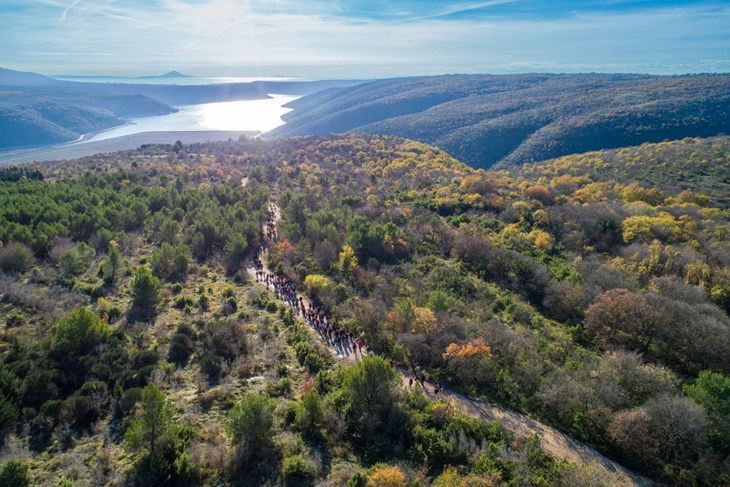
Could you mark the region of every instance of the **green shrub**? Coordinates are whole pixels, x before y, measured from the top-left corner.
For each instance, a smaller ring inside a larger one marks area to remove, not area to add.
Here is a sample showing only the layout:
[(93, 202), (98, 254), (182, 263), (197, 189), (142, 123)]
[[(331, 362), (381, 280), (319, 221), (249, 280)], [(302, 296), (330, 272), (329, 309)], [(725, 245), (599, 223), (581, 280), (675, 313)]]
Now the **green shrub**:
[(237, 302), (235, 298), (236, 297), (229, 297), (224, 301), (223, 308), (223, 314), (227, 316), (231, 315), (237, 311)]
[(4, 443), (5, 436), (13, 429), (18, 417), (18, 411), (11, 401), (7, 399), (4, 395), (0, 394), (0, 444)]
[(209, 381), (214, 383), (218, 381), (222, 370), (221, 361), (222, 361), (221, 357), (211, 352), (205, 352), (200, 358), (200, 366), (201, 370), (207, 377)]
[(234, 298), (235, 296), (235, 288), (231, 286), (224, 288), (223, 294), (223, 298)]
[(182, 284), (180, 283), (172, 283), (174, 284), (169, 284), (166, 286), (172, 293), (177, 294), (181, 292), (183, 288)]
[(181, 327), (186, 325), (181, 325), (171, 339), (170, 347), (168, 353), (168, 360), (180, 366), (184, 367), (187, 363), (192, 352), (192, 347), (191, 340), (188, 334), (180, 331)]
[(275, 401), (265, 394), (259, 395), (248, 393), (230, 410), (228, 417), (228, 428), (234, 446), (239, 449), (239, 453), (244, 460), (271, 443), (271, 435), (274, 424), (274, 417)]
[(289, 485), (309, 485), (314, 478), (314, 474), (310, 465), (299, 453), (285, 459), (282, 466), (282, 475), (288, 486)]
[(184, 296), (179, 296), (175, 299), (174, 304), (175, 308), (181, 309), (181, 310), (186, 308), (187, 307), (191, 307), (195, 305), (194, 301), (191, 297), (182, 295)]
[(198, 305), (202, 311), (208, 311), (210, 306), (210, 302), (209, 297), (205, 294), (201, 294), (198, 301)]
[(13, 310), (7, 315), (6, 322), (6, 326), (10, 328), (10, 327), (14, 327), (21, 326), (25, 324), (25, 318), (23, 314), (17, 310)]
[(4, 463), (0, 468), (0, 486), (24, 487), (30, 485), (30, 481), (28, 473), (28, 465), (24, 462), (18, 459), (11, 459)]
[(142, 388), (135, 387), (125, 390), (119, 402), (119, 408), (121, 413), (125, 415), (131, 412), (134, 408), (137, 403), (141, 398)]

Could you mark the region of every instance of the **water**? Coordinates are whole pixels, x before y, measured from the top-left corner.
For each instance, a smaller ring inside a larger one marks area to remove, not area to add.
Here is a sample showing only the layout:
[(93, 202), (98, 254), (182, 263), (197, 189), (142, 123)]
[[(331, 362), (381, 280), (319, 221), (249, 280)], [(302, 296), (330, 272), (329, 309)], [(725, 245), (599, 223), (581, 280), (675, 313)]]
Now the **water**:
[(238, 77), (232, 76), (228, 77), (224, 76), (215, 77), (188, 77), (172, 78), (156, 77), (152, 78), (134, 77), (114, 77), (92, 76), (85, 77), (58, 75), (54, 75), (53, 78), (58, 80), (88, 83), (114, 83), (133, 84), (176, 85), (200, 85), (230, 83), (248, 83), (256, 81), (305, 81), (301, 78), (289, 77)]
[(179, 112), (165, 115), (137, 118), (129, 120), (129, 124), (95, 134), (76, 143), (84, 143), (109, 139), (122, 136), (146, 132), (169, 131), (249, 131), (266, 132), (283, 124), (282, 116), (291, 110), (282, 106), (299, 96), (281, 95), (270, 95), (272, 99), (238, 101), (202, 104), (177, 107)]

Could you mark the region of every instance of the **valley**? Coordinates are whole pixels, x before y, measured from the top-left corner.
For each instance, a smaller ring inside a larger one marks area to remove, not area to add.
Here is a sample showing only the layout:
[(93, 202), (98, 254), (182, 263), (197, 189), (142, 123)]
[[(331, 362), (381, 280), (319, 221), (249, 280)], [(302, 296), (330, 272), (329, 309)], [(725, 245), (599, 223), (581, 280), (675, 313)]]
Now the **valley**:
[[(650, 484), (624, 468), (657, 482), (672, 484), (692, 473), (698, 486), (722, 483), (728, 474), (723, 392), (729, 345), (727, 252), (729, 138), (696, 138), (577, 155), (494, 171), (476, 170), (425, 144), (384, 136), (345, 135), (145, 146), (134, 151), (0, 169), (0, 240), (2, 351), (4, 456), (25, 466), (34, 484), (124, 485), (165, 478), (176, 484), (296, 482), (342, 485), (391, 475), (411, 481), (506, 485), (516, 482), (558, 485)], [(250, 271), (251, 256), (266, 241), (265, 269), (291, 281), (299, 293), (365, 344), (369, 356), (342, 360)], [(159, 449), (136, 441), (142, 418), (156, 403), (167, 411)], [(276, 241), (267, 241), (261, 229), (273, 201), (279, 206)], [(634, 312), (634, 328), (616, 324), (615, 317)], [(407, 381), (414, 370), (426, 376), (424, 387)], [(667, 427), (677, 436), (671, 448), (666, 440)], [(64, 358), (68, 346), (80, 347)]]

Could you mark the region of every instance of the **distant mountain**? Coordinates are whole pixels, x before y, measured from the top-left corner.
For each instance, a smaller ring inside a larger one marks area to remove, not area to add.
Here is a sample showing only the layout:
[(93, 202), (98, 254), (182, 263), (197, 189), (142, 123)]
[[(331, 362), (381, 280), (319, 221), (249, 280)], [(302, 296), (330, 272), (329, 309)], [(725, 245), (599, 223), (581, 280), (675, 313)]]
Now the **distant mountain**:
[(193, 77), (179, 72), (175, 70), (172, 70), (158, 77), (163, 78), (184, 78)]
[(349, 132), (394, 135), (409, 138), (441, 147), (455, 157), (476, 167), (537, 161), (592, 150), (621, 147), (690, 136), (709, 136), (730, 132), (730, 75), (659, 76), (615, 74), (521, 74), (517, 75), (450, 75), (380, 80), (345, 88), (328, 89), (296, 100), (287, 105), (295, 110), (284, 116), (287, 123), (266, 135), (272, 137)]
[(148, 79), (175, 78), (190, 78), (194, 76), (192, 76), (183, 74), (177, 71), (173, 70), (161, 75), (151, 76), (145, 76), (138, 78), (141, 79)]
[(39, 74), (27, 72), (23, 72), (0, 68), (0, 86), (56, 86), (65, 83)]

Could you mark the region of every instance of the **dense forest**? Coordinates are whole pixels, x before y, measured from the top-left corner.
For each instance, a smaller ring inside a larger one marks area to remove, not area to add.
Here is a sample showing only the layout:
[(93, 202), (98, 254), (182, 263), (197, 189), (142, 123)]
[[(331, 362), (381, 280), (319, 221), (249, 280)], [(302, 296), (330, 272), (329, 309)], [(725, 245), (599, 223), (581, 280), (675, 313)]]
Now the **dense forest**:
[[(730, 190), (730, 138), (724, 137), (684, 140), (583, 154), (497, 171), (474, 170), (433, 146), (386, 136), (347, 135), (144, 147), (134, 151), (0, 170), (0, 435), (0, 483), (52, 485), (153, 485), (544, 486), (623, 485), (615, 473), (554, 458), (540, 448), (540, 437), (515, 438), (501, 424), (465, 415), (437, 397), (403, 383), (397, 370), (420, 370), (431, 383), (524, 412), (571, 435), (655, 481), (671, 485), (708, 486), (730, 483)], [(372, 354), (355, 361), (340, 360), (248, 271), (272, 202), (280, 208), (279, 241), (270, 244), (265, 263), (366, 344)]]
[(271, 136), (283, 136), (353, 132), (399, 136), (438, 146), (461, 161), (478, 168), (489, 168), (496, 164), (519, 164), (594, 150), (616, 148), (693, 136), (706, 137), (730, 133), (730, 75), (659, 76), (618, 74), (519, 74), (515, 75), (449, 75), (379, 80), (352, 87), (312, 94), (289, 104), (294, 110), (283, 117), (288, 123), (270, 132)]

